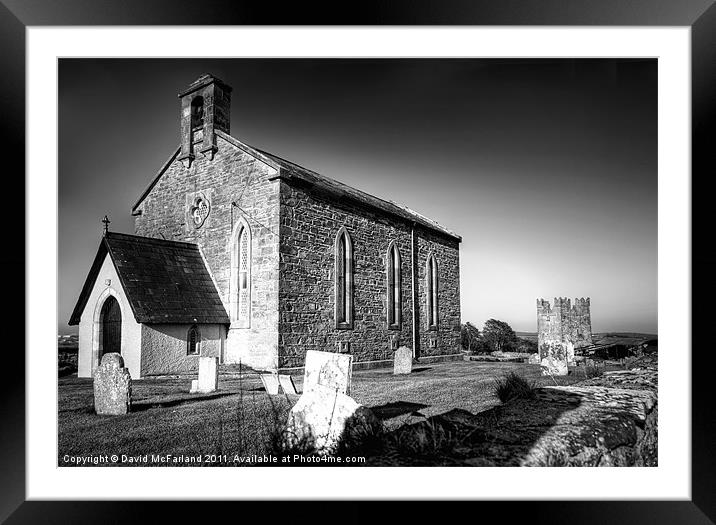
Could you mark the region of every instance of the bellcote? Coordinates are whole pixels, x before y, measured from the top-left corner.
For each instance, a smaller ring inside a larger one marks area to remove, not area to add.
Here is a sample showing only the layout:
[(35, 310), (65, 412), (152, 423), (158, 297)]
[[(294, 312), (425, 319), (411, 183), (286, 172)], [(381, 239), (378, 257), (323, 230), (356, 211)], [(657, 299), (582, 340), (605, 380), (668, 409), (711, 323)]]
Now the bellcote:
[(230, 133), (230, 102), (232, 88), (219, 79), (209, 74), (204, 74), (188, 86), (186, 90), (178, 94), (181, 102), (180, 130), (181, 138), (181, 151), (179, 159), (188, 169), (198, 153), (212, 160), (218, 148), (215, 131), (220, 130), (228, 134)]

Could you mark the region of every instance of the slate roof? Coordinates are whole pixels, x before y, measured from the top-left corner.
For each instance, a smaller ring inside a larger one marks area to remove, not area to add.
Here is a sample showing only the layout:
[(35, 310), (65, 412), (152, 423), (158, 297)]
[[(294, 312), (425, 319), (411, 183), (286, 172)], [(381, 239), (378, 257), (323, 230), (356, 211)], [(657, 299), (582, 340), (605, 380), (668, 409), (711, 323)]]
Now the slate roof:
[[(248, 145), (220, 130), (216, 130), (216, 134), (231, 144), (260, 160), (278, 171), (277, 177), (283, 178), (288, 182), (298, 182), (308, 189), (326, 194), (338, 200), (344, 199), (400, 218), (410, 223), (415, 222), (430, 230), (440, 233), (460, 242), (462, 238), (454, 232), (423, 215), (401, 204), (379, 198), (318, 173), (275, 155)], [(132, 213), (136, 210), (169, 166), (173, 163), (181, 150), (177, 148), (162, 167), (151, 182), (132, 207)]]
[(78, 324), (106, 255), (109, 254), (130, 304), (136, 321), (140, 323), (178, 323), (182, 324), (201, 323), (229, 324), (229, 318), (197, 245), (189, 243), (144, 237), (108, 231), (103, 238), (70, 320), (69, 325)]

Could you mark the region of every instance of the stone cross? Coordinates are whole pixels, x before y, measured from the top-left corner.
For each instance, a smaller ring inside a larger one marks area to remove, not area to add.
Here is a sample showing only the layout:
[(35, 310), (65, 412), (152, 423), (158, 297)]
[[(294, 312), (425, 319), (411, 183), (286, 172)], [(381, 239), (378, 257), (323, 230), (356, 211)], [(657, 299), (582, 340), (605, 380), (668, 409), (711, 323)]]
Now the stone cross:
[(103, 231), (105, 235), (106, 233), (107, 235), (110, 222), (111, 222), (107, 215), (105, 215), (101, 222), (105, 223), (104, 224), (104, 229)]
[(127, 368), (125, 368), (122, 356), (118, 353), (107, 353), (102, 356), (101, 364), (94, 373), (94, 400), (95, 410), (98, 415), (126, 415), (131, 409), (131, 376)]

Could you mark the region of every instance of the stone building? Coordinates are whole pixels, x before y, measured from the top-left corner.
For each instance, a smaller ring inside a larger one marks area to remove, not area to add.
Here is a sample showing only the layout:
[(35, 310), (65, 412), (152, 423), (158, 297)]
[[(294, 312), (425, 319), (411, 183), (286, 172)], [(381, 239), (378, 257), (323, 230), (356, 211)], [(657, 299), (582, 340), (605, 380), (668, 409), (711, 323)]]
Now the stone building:
[(242, 363), (258, 369), (286, 369), (302, 367), (306, 350), (350, 352), (356, 363), (392, 363), (393, 351), (403, 344), (413, 348), (414, 356), (458, 356), (460, 331), (459, 236), (409, 208), (373, 196), (248, 145), (230, 135), (231, 88), (214, 76), (203, 75), (180, 94), (180, 144), (132, 207), (136, 235), (108, 233), (104, 237), (69, 324), (80, 324), (79, 376), (90, 376), (106, 348), (120, 348), (133, 377), (195, 369), (199, 355), (217, 355), (223, 363)]
[(574, 361), (574, 350), (592, 345), (591, 319), (590, 308), (590, 298), (576, 298), (573, 306), (570, 299), (564, 298), (555, 298), (553, 307), (549, 302), (542, 299), (537, 299), (538, 339), (538, 347), (540, 360), (548, 354), (549, 347), (557, 345), (566, 349), (568, 361)]

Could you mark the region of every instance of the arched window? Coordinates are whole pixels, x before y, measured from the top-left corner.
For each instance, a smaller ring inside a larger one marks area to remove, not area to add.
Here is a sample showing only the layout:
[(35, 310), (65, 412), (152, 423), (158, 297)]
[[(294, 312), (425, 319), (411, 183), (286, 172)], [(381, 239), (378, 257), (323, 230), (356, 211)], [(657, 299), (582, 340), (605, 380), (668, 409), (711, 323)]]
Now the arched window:
[(426, 263), (426, 309), (428, 330), (437, 330), (439, 322), (438, 319), (438, 269), (437, 262), (433, 254), (430, 254)]
[(352, 244), (350, 238), (345, 228), (341, 228), (336, 236), (335, 247), (335, 320), (337, 329), (349, 329), (353, 328), (353, 267)]
[(401, 291), (402, 287), (401, 264), (401, 259), (399, 249), (395, 243), (391, 242), (387, 254), (387, 262), (386, 266), (387, 280), (387, 323), (389, 329), (400, 329), (402, 318), (402, 304)]
[(204, 121), (204, 100), (202, 96), (197, 96), (192, 100), (191, 105), (191, 128), (194, 129), (203, 127)]
[(231, 320), (236, 323), (234, 327), (243, 328), (249, 328), (251, 316), (251, 233), (248, 223), (242, 218), (237, 225), (234, 232), (231, 250), (230, 300), (230, 308)]
[(200, 348), (201, 338), (199, 329), (197, 325), (192, 325), (189, 329), (187, 335), (187, 355), (200, 355)]

